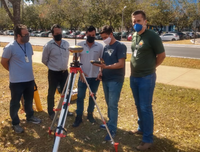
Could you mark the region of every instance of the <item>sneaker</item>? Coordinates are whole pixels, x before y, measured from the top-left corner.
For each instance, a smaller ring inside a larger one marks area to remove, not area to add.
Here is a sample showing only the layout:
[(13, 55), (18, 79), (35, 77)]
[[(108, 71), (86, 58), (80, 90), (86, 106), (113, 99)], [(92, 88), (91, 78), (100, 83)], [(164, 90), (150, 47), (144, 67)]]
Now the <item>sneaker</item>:
[(68, 110), (67, 116), (73, 116), (73, 113), (69, 111)]
[(87, 118), (91, 123), (95, 123), (96, 122), (94, 118), (93, 117), (93, 113), (88, 113)]
[(21, 126), (17, 125), (13, 125), (12, 127), (15, 132), (18, 133), (23, 133), (24, 131), (24, 130)]
[(142, 142), (141, 143), (140, 145), (136, 147), (136, 149), (142, 151), (150, 149), (152, 147), (152, 143), (148, 143)]
[(49, 116), (49, 117), (52, 121), (54, 119), (55, 113), (54, 113), (50, 115)]
[[(108, 133), (105, 138), (105, 141), (110, 141), (111, 139)], [(114, 131), (110, 131), (110, 133), (112, 137), (113, 138), (114, 138), (116, 133)]]
[(74, 127), (78, 127), (82, 121), (82, 115), (77, 115), (75, 121), (72, 126)]
[(129, 134), (135, 135), (133, 134), (139, 135), (143, 135), (143, 132), (142, 132), (138, 130), (133, 130), (129, 131)]
[(32, 116), (32, 117), (27, 119), (27, 122), (30, 122), (36, 124), (40, 124), (41, 123), (41, 119), (40, 119), (36, 117)]
[(100, 129), (106, 130), (106, 126), (107, 125), (104, 124), (100, 125)]

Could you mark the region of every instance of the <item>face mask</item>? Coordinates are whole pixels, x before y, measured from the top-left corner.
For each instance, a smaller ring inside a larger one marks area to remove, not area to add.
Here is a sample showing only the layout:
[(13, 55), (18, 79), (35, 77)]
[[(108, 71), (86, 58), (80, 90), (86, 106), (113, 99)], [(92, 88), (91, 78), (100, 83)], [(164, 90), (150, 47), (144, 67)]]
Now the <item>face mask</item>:
[(28, 34), (24, 36), (23, 35), (21, 40), (24, 44), (25, 43), (29, 42), (29, 34)]
[(54, 40), (57, 41), (61, 41), (62, 37), (62, 34), (57, 34), (59, 35), (54, 35)]
[(136, 32), (140, 32), (141, 31), (143, 26), (140, 24), (136, 24), (138, 23), (134, 24), (134, 28)]
[(95, 37), (87, 36), (87, 40), (89, 43), (93, 43), (95, 39)]
[(109, 45), (111, 41), (110, 35), (109, 37), (102, 41), (107, 45)]

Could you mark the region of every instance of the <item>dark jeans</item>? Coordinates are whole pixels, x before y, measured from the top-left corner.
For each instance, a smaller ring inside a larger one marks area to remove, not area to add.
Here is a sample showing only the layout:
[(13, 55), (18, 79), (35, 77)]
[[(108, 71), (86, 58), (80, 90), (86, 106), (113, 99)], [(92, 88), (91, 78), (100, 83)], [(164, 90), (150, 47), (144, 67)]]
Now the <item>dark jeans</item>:
[[(79, 78), (78, 85), (78, 92), (77, 105), (77, 109), (76, 111), (77, 115), (81, 115), (83, 114), (84, 106), (84, 100), (86, 92), (87, 87), (86, 83), (83, 83)], [(97, 92), (100, 81), (98, 80), (95, 79), (97, 78), (86, 78), (87, 81), (89, 85), (91, 90), (94, 94), (95, 100), (96, 98), (96, 92)], [(92, 113), (94, 110), (94, 106), (95, 104), (91, 96), (89, 97), (89, 101), (88, 110), (87, 108), (88, 113)]]
[(68, 72), (67, 70), (63, 72), (64, 71), (55, 71), (49, 70), (48, 73), (48, 81), (49, 85), (48, 92), (47, 100), (48, 106), (48, 114), (51, 115), (55, 113), (53, 110), (54, 106), (54, 97), (56, 89), (59, 83), (61, 91), (63, 90), (64, 86), (68, 76)]
[(18, 115), (18, 113), (20, 106), (20, 100), (23, 94), (24, 102), (24, 106), (26, 114), (26, 117), (27, 119), (33, 116), (34, 112), (32, 108), (33, 104), (34, 86), (34, 81), (29, 81), (29, 82), (11, 83), (10, 84), (11, 95), (10, 108), (10, 114), (12, 121), (12, 125), (18, 125), (20, 122)]

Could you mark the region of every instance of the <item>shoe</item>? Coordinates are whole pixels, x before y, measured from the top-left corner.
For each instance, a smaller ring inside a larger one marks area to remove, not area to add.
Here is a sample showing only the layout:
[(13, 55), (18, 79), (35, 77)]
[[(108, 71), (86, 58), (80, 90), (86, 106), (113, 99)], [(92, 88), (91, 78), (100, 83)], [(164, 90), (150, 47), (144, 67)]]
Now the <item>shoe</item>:
[(74, 127), (78, 127), (82, 121), (82, 115), (77, 115), (75, 121), (72, 126)]
[(133, 130), (129, 131), (129, 134), (132, 134), (143, 135), (143, 132), (142, 132), (138, 130)]
[(18, 133), (23, 133), (24, 131), (24, 130), (21, 126), (17, 125), (13, 125), (12, 127), (15, 132)]
[(152, 143), (148, 143), (142, 142), (141, 143), (140, 145), (136, 147), (136, 149), (141, 151), (150, 149), (152, 147)]
[(41, 119), (40, 119), (36, 117), (32, 116), (32, 117), (27, 119), (27, 122), (30, 122), (36, 124), (40, 124), (41, 123)]
[(95, 123), (96, 122), (94, 118), (93, 117), (93, 113), (88, 113), (87, 118), (91, 123)]
[(69, 111), (68, 110), (67, 116), (73, 116), (73, 113)]
[(103, 125), (100, 125), (100, 129), (102, 129), (106, 130), (106, 128), (105, 124), (101, 124)]
[[(110, 141), (111, 139), (108, 133), (105, 138), (105, 141)], [(116, 133), (114, 131), (110, 131), (110, 133), (112, 137), (113, 138), (114, 138)]]
[(50, 115), (49, 116), (49, 117), (52, 121), (54, 119), (55, 113), (54, 113)]

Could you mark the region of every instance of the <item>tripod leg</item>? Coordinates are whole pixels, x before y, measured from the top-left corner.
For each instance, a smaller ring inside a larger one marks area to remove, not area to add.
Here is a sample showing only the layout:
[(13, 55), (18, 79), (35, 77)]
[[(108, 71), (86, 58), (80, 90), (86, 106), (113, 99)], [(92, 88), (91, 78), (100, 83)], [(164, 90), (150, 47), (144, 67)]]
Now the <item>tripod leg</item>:
[(85, 82), (89, 90), (90, 94), (90, 95), (92, 98), (94, 102), (101, 117), (103, 124), (104, 124), (109, 135), (112, 143), (114, 145), (116, 145), (113, 138), (112, 137), (109, 130), (104, 118), (103, 117), (100, 110), (94, 97), (94, 95), (90, 88), (90, 87), (86, 79), (84, 74), (83, 74), (81, 70), (81, 73), (80, 73), (84, 79)]
[(66, 137), (63, 134), (65, 123), (67, 117), (68, 107), (69, 106), (71, 97), (74, 84), (76, 75), (75, 73), (70, 73), (69, 80), (69, 84), (68, 82), (67, 88), (65, 92), (64, 101), (62, 106), (61, 113), (60, 115), (58, 124), (55, 135), (56, 137), (54, 142), (53, 151), (53, 152), (57, 152), (58, 150), (59, 145), (60, 141), (61, 136), (62, 137)]
[(60, 112), (60, 108), (61, 109), (64, 98), (66, 87), (68, 88), (67, 84), (68, 85), (69, 74), (68, 76), (63, 89), (61, 95), (61, 99), (60, 97), (59, 103), (56, 110), (55, 109), (56, 112), (53, 120), (50, 127), (49, 128), (49, 134), (50, 136), (53, 129), (54, 125), (56, 122), (58, 116)]

